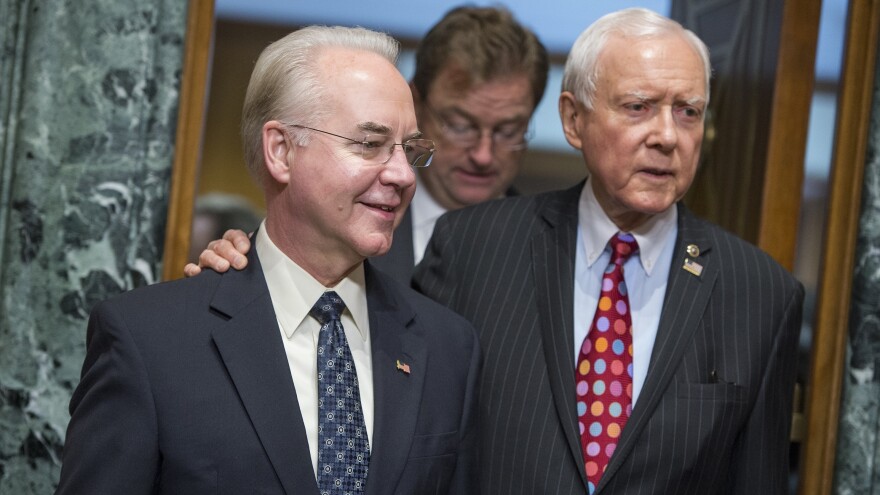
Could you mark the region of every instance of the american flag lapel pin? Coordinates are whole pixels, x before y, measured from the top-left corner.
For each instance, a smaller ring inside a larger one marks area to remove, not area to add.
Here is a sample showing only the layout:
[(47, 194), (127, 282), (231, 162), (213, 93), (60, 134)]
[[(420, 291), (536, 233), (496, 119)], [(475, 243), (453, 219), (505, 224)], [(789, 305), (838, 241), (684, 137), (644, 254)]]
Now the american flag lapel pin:
[(403, 363), (399, 360), (397, 360), (396, 363), (396, 369), (401, 371), (406, 374), (410, 374), (411, 370), (409, 365), (405, 363)]
[(683, 269), (694, 275), (699, 277), (703, 269), (702, 265), (688, 258), (685, 258)]
[[(686, 257), (682, 268), (692, 274), (699, 277), (702, 274), (703, 266), (695, 261), (690, 259), (689, 257)], [(695, 258), (700, 255), (700, 251), (699, 247), (694, 244), (687, 245), (686, 251), (689, 256)]]

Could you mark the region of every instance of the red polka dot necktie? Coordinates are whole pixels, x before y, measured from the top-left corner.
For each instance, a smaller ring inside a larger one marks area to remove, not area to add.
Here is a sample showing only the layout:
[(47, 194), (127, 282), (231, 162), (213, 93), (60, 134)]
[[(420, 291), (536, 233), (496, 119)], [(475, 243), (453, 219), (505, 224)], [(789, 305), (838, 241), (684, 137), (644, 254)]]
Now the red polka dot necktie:
[(594, 492), (616, 447), (623, 428), (631, 413), (632, 405), (632, 325), (627, 290), (623, 275), (623, 265), (630, 255), (638, 250), (638, 246), (631, 234), (618, 233), (609, 241), (611, 248), (611, 259), (604, 273), (598, 306), (589, 331), (581, 347), (575, 375), (578, 419), (582, 450), (590, 495)]

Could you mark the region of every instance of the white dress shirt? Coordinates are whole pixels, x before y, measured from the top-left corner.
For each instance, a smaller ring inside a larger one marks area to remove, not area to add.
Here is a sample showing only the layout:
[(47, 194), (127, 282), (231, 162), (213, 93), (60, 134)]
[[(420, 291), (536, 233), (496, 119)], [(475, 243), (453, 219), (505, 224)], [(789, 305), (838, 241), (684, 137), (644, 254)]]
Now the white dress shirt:
[(413, 238), (414, 260), (415, 264), (418, 264), (424, 256), (426, 248), (432, 235), (436, 222), (442, 215), (448, 211), (435, 200), (424, 186), (421, 181), (417, 181), (416, 192), (410, 205), (411, 217), (413, 225)]
[[(623, 267), (631, 311), (633, 338), (633, 407), (644, 383), (660, 320), (677, 233), (677, 209), (674, 205), (665, 211), (652, 217), (647, 222), (631, 232), (638, 244), (640, 250), (625, 262)], [(578, 215), (577, 246), (575, 268), (574, 318), (575, 324), (573, 348), (576, 364), (583, 341), (587, 335), (596, 311), (600, 294), (603, 273), (609, 262), (611, 253), (608, 242), (619, 230), (598, 203), (588, 178), (580, 197)]]
[[(317, 474), (318, 434), (317, 343), (321, 324), (308, 314), (314, 304), (325, 291), (334, 290), (347, 305), (341, 319), (357, 372), (362, 409), (369, 440), (372, 447), (374, 407), (371, 352), (369, 322), (363, 264), (359, 265), (351, 274), (334, 287), (326, 288), (281, 251), (268, 236), (265, 221), (257, 233), (255, 243), (278, 322), (309, 445), (313, 469)], [(291, 411), (291, 421), (296, 419)]]

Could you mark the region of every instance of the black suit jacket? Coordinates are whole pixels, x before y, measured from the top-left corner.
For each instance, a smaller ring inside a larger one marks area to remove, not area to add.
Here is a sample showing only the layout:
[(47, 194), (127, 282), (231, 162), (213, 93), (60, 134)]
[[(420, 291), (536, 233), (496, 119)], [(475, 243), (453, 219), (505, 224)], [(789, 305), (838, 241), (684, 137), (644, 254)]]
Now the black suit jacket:
[[(73, 396), (59, 494), (197, 494), (201, 493), (318, 494), (299, 405), (273, 307), (255, 248), (244, 271), (219, 274), (208, 271), (197, 277), (138, 289), (100, 304), (93, 310), (88, 329), (88, 348), (80, 383)], [(457, 315), (372, 269), (365, 266), (372, 349), (374, 394), (374, 432), (366, 494), (473, 493), (476, 478), (475, 445), (476, 388), (480, 349), (472, 327)], [(408, 374), (397, 369), (397, 359), (411, 367)]]
[[(644, 386), (596, 494), (781, 494), (787, 492), (788, 446), (797, 339), (800, 327), (803, 288), (764, 252), (695, 217), (679, 205), (679, 229), (660, 322)], [(493, 202), (449, 214), (439, 220), (426, 255), (415, 275), (415, 288), (468, 318), (476, 326), (484, 352), (481, 405), (481, 485), (486, 493), (523, 494), (584, 494), (586, 482), (576, 417), (573, 346), (573, 296), (579, 186), (569, 190)], [(688, 244), (698, 245), (702, 273), (698, 276), (682, 269)]]

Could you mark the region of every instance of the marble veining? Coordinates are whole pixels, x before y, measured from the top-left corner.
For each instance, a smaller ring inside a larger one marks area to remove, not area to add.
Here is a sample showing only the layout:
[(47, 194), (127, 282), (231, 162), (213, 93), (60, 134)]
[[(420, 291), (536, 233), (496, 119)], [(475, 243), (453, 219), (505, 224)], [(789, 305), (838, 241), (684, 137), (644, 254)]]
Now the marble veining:
[(73, 0), (19, 1), (0, 0), (0, 163), (3, 182), (0, 191), (0, 493), (22, 495), (51, 493), (58, 479), (70, 397), (78, 381), (84, 353), (87, 316), (94, 304), (119, 292), (158, 281), (178, 104), (187, 3), (174, 0)]
[(875, 76), (874, 98), (867, 150), (853, 281), (844, 381), (843, 399), (841, 404), (837, 456), (835, 467), (834, 493), (842, 495), (880, 494), (880, 444), (878, 436), (880, 432), (880, 69)]

